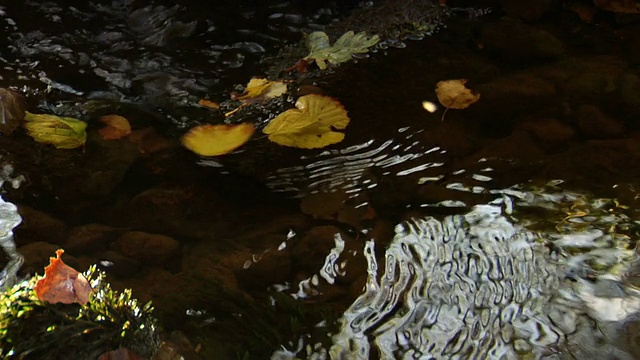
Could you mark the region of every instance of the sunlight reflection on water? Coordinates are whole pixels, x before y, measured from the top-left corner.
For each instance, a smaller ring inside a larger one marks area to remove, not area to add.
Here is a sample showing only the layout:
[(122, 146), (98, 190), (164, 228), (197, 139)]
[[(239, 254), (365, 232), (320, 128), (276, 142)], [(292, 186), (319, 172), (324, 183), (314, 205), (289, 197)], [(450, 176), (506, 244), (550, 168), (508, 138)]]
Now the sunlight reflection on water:
[[(501, 192), (501, 197), (489, 204), (475, 206), (467, 214), (448, 216), (441, 220), (431, 217), (413, 219), (396, 226), (394, 239), (385, 251), (384, 264), (378, 264), (374, 239), (368, 241), (363, 250), (368, 266), (368, 277), (362, 293), (341, 316), (339, 333), (332, 334), (332, 345), (327, 348), (317, 345), (307, 349), (307, 358), (356, 359), (382, 358), (459, 359), (480, 358), (513, 359), (525, 356), (541, 359), (583, 358), (632, 359), (630, 344), (620, 340), (623, 329), (636, 318), (640, 305), (640, 292), (623, 281), (630, 267), (639, 258), (634, 250), (628, 250), (626, 231), (635, 225), (626, 215), (602, 216), (613, 211), (605, 206), (606, 198), (590, 201), (591, 218), (585, 216), (585, 222), (592, 220), (588, 228), (561, 220), (554, 230), (531, 230), (537, 223), (547, 221), (549, 216), (532, 219), (520, 210), (530, 207), (561, 209), (588, 198), (573, 192), (526, 192), (513, 188)], [(295, 358), (294, 351), (282, 350), (274, 353), (273, 359)], [(611, 231), (613, 224), (619, 230)]]

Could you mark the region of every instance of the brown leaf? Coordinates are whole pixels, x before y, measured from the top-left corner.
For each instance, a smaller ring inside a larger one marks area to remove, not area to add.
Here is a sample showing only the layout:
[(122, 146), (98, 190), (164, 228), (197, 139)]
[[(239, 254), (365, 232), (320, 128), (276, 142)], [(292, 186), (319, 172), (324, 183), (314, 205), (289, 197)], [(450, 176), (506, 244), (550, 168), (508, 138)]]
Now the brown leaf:
[(0, 132), (4, 135), (9, 135), (24, 121), (26, 108), (26, 100), (21, 94), (4, 88), (0, 88)]
[(619, 13), (636, 14), (640, 13), (640, 2), (635, 0), (594, 0), (594, 5), (599, 8), (603, 10)]
[(60, 249), (56, 251), (56, 258), (50, 258), (50, 264), (45, 269), (45, 276), (38, 281), (34, 289), (38, 298), (42, 301), (45, 301), (54, 304), (60, 302), (65, 304), (78, 303), (82, 305), (87, 304), (92, 289), (86, 278), (79, 272), (65, 264), (60, 257), (65, 251)]
[(135, 130), (130, 134), (128, 139), (133, 143), (138, 145), (139, 151), (144, 154), (150, 154), (171, 147), (172, 143), (166, 138), (159, 134), (152, 128), (145, 128), (143, 129)]
[(98, 360), (144, 360), (142, 358), (132, 351), (128, 349), (124, 348), (119, 348), (119, 349), (111, 351), (101, 354), (98, 358)]
[(100, 118), (100, 121), (106, 124), (107, 126), (99, 130), (99, 134), (103, 137), (104, 140), (115, 140), (123, 138), (127, 136), (131, 133), (131, 128), (130, 124), (127, 119), (121, 116), (117, 115), (107, 115)]

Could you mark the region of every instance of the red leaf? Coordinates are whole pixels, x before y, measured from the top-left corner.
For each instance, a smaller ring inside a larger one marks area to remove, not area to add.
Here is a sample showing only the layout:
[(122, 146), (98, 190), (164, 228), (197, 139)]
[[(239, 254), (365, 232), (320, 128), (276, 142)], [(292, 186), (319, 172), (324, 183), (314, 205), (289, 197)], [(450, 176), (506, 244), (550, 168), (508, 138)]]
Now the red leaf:
[(56, 258), (50, 258), (50, 264), (45, 269), (45, 276), (36, 283), (35, 290), (36, 294), (39, 299), (53, 304), (60, 302), (65, 304), (78, 303), (82, 305), (87, 303), (92, 289), (86, 278), (77, 271), (64, 263), (60, 257), (65, 251), (60, 249), (56, 251)]

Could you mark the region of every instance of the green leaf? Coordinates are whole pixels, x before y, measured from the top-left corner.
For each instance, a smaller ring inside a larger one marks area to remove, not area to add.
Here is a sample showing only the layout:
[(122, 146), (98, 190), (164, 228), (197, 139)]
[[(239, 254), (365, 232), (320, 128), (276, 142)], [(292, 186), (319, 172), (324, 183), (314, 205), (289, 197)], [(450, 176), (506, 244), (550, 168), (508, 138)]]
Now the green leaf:
[(29, 135), (36, 141), (42, 143), (51, 144), (60, 149), (73, 149), (84, 145), (86, 141), (86, 123), (76, 119), (68, 117), (60, 117), (55, 115), (43, 114), (34, 114), (26, 112), (25, 120), (27, 121), (24, 126), (27, 130)]
[(333, 64), (339, 64), (350, 60), (353, 54), (364, 53), (368, 52), (369, 48), (379, 42), (379, 37), (375, 35), (368, 37), (364, 31), (356, 34), (352, 31), (344, 33), (333, 45), (331, 45), (327, 34), (323, 32), (313, 32), (307, 38), (307, 47), (311, 53), (304, 58), (306, 60), (314, 60), (320, 69), (326, 69), (326, 62)]

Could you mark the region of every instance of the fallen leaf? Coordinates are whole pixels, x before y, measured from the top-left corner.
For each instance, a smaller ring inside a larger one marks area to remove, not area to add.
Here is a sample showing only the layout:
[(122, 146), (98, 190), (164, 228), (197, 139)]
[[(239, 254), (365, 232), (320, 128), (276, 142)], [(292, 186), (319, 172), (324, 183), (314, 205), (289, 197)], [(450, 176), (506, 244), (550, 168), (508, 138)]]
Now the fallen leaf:
[(26, 112), (25, 118), (26, 122), (24, 126), (27, 130), (28, 134), (37, 142), (54, 145), (57, 149), (73, 149), (84, 145), (86, 141), (86, 123), (76, 119), (68, 117), (60, 117), (55, 115), (43, 114), (34, 114)]
[(438, 99), (441, 104), (446, 107), (446, 109), (441, 119), (444, 120), (444, 116), (449, 109), (465, 109), (480, 99), (480, 94), (475, 94), (464, 85), (467, 81), (466, 79), (458, 79), (456, 80), (447, 80), (438, 82), (435, 91)]
[(143, 154), (150, 154), (171, 147), (172, 143), (166, 138), (159, 134), (152, 128), (143, 128), (145, 129), (133, 130), (128, 138), (130, 142), (138, 145), (138, 150)]
[(115, 140), (123, 138), (127, 136), (131, 133), (131, 127), (127, 119), (121, 116), (117, 115), (108, 115), (100, 118), (100, 121), (108, 125), (99, 130), (99, 134), (103, 137), (104, 140)]
[(260, 102), (283, 95), (287, 90), (286, 84), (282, 81), (272, 81), (262, 78), (252, 78), (247, 85), (243, 93), (239, 94), (232, 94), (232, 99), (252, 103)]
[(209, 100), (204, 99), (202, 99), (198, 101), (200, 106), (211, 108), (214, 109), (219, 109), (220, 107), (221, 106), (217, 103)]
[(203, 125), (193, 128), (183, 136), (181, 140), (183, 145), (188, 149), (202, 156), (216, 156), (226, 154), (236, 149), (248, 141), (254, 133), (255, 128), (252, 124), (246, 123), (234, 125), (222, 124), (224, 125)]
[(334, 129), (342, 130), (346, 128), (350, 120), (344, 107), (336, 100), (327, 96), (316, 94), (310, 94), (299, 97), (296, 103), (296, 108), (287, 110), (276, 117), (263, 129), (263, 133), (268, 135), (269, 140), (282, 145), (307, 149), (324, 147), (344, 140), (344, 133), (334, 131)]
[(594, 5), (599, 8), (604, 10), (618, 13), (635, 14), (640, 13), (640, 2), (633, 0), (594, 0)]
[(23, 96), (16, 92), (4, 88), (0, 88), (0, 133), (4, 135), (10, 135), (24, 120), (26, 108), (26, 102)]
[(313, 59), (320, 69), (324, 70), (327, 66), (326, 62), (333, 64), (339, 64), (350, 60), (353, 54), (364, 53), (368, 52), (369, 48), (379, 42), (379, 37), (375, 35), (368, 37), (365, 32), (356, 33), (349, 31), (344, 34), (332, 45), (327, 34), (321, 31), (317, 31), (308, 35), (307, 40), (307, 46), (310, 52), (303, 60), (308, 61)]
[(143, 358), (139, 356), (131, 350), (124, 348), (121, 348), (104, 353), (99, 356), (97, 360), (142, 360)]
[(447, 108), (456, 109), (464, 109), (479, 100), (480, 95), (474, 93), (464, 85), (468, 81), (464, 79), (460, 79), (458, 80), (451, 80), (441, 81), (437, 83), (436, 92), (437, 97), (440, 103)]
[(45, 275), (37, 283), (34, 289), (38, 298), (42, 301), (45, 301), (53, 304), (61, 302), (65, 304), (78, 303), (82, 305), (87, 304), (92, 289), (86, 278), (80, 273), (67, 265), (62, 261), (61, 256), (65, 251), (60, 249), (56, 251), (56, 258), (50, 258), (50, 264), (45, 269)]

